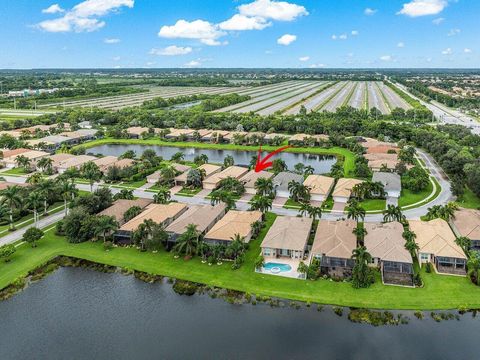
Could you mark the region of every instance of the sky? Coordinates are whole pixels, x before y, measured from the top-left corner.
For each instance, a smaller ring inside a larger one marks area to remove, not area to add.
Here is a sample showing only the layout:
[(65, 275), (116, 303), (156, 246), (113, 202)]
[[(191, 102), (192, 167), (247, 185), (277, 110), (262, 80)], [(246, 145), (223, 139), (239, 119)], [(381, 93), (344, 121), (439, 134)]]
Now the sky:
[(480, 68), (480, 42), (478, 18), (480, 11), (480, 0), (187, 0), (1, 0), (0, 15), (0, 37), (2, 41), (0, 56), (0, 69), (47, 68), (156, 68), (189, 67), (257, 68), (261, 67), (286, 68)]

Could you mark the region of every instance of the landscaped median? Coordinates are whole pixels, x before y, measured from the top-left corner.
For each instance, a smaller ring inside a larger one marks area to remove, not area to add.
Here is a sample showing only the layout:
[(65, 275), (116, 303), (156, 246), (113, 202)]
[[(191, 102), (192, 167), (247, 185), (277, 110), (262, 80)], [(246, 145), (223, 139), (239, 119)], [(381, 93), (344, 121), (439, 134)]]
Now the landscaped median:
[(233, 271), (229, 262), (224, 262), (221, 266), (203, 264), (198, 257), (187, 261), (181, 258), (175, 259), (173, 254), (162, 251), (157, 253), (141, 252), (134, 248), (115, 248), (110, 251), (105, 251), (101, 242), (87, 242), (80, 244), (69, 244), (64, 238), (55, 235), (53, 230), (47, 231), (45, 237), (38, 242), (38, 247), (33, 249), (25, 244), (19, 246), (10, 263), (0, 263), (0, 289), (20, 278), (24, 277), (32, 270), (61, 255), (79, 258), (99, 263), (196, 282), (208, 285), (246, 292), (252, 294), (325, 304), (376, 309), (396, 309), (429, 310), (468, 308), (472, 309), (480, 308), (480, 287), (474, 285), (465, 277), (439, 275), (422, 271), (422, 278), (425, 284), (423, 288), (410, 288), (382, 285), (380, 279), (368, 289), (354, 289), (350, 283), (326, 280), (306, 281), (256, 273), (253, 264), (260, 251), (260, 243), (276, 216), (269, 213), (267, 217), (267, 226), (262, 231), (258, 239), (251, 243), (244, 263), (239, 270)]
[[(253, 152), (252, 156), (258, 151), (259, 147), (247, 145), (223, 144), (217, 144), (197, 142), (177, 142), (165, 141), (157, 138), (145, 139), (125, 139), (103, 138), (81, 144), (77, 147), (91, 148), (96, 146), (105, 145), (125, 145), (129, 144), (136, 145), (153, 145), (175, 147), (205, 149), (222, 150), (245, 151)], [(344, 162), (344, 173), (345, 177), (353, 177), (355, 169), (355, 155), (347, 149), (339, 147), (324, 148), (316, 147), (294, 147), (285, 150), (286, 152), (311, 154), (318, 155), (331, 155)], [(271, 152), (277, 149), (278, 147), (264, 145), (261, 149), (267, 152)]]

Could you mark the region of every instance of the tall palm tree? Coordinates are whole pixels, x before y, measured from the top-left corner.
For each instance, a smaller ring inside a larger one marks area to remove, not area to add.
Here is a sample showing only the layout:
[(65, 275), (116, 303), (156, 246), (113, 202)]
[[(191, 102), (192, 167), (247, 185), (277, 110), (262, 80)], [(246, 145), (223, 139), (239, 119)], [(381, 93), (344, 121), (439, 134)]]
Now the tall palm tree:
[(155, 222), (151, 219), (146, 219), (136, 228), (138, 229), (133, 232), (132, 237), (135, 243), (140, 245), (140, 250), (142, 251), (146, 251), (146, 244), (148, 240), (152, 235), (155, 227), (156, 226)]
[(21, 188), (16, 185), (9, 187), (2, 191), (2, 203), (6, 205), (9, 209), (9, 219), (10, 225), (9, 227), (10, 231), (16, 230), (13, 223), (13, 211), (16, 209), (21, 207), (22, 205)]
[(33, 214), (34, 226), (36, 226), (38, 219), (38, 209), (42, 204), (42, 195), (37, 191), (33, 191), (31, 192), (30, 192), (27, 199), (27, 203), (30, 208), (31, 206), (33, 210)]
[(366, 213), (365, 209), (357, 202), (358, 201), (350, 200), (347, 209), (347, 218), (355, 220), (358, 224), (360, 218), (363, 221), (365, 217)]
[(166, 166), (160, 170), (160, 173), (161, 181), (168, 184), (172, 184), (173, 181), (177, 174), (176, 170), (175, 169), (172, 165), (168, 165)]
[(476, 251), (474, 253), (473, 251), (467, 262), (468, 275), (476, 285), (480, 285), (480, 252)]
[(233, 209), (236, 207), (236, 203), (231, 193), (226, 191), (220, 190), (216, 190), (211, 193), (211, 205), (213, 206), (221, 202), (225, 203), (226, 207), (228, 210)]
[(62, 195), (62, 197), (64, 201), (64, 211), (66, 217), (68, 214), (68, 208), (67, 204), (69, 200), (73, 200), (78, 191), (75, 185), (75, 184), (65, 180), (66, 181), (61, 181), (59, 185), (59, 190)]
[(406, 229), (402, 234), (402, 235), (406, 242), (405, 243), (405, 249), (409, 251), (413, 258), (415, 256), (416, 252), (419, 248), (418, 244), (415, 242), (416, 236), (416, 234), (412, 231), (408, 229)]
[(322, 210), (320, 207), (310, 206), (307, 211), (310, 218), (312, 218), (315, 223), (316, 218), (320, 219), (322, 215)]
[(169, 189), (167, 187), (161, 186), (158, 191), (154, 196), (154, 203), (161, 204), (166, 204), (170, 201), (171, 197), (171, 193)]
[(196, 188), (200, 188), (202, 187), (202, 183), (205, 177), (206, 177), (206, 173), (205, 169), (200, 169), (196, 168), (198, 169), (190, 169), (187, 174), (186, 186), (190, 186)]
[(306, 203), (309, 202), (310, 198), (310, 190), (308, 187), (301, 183), (296, 181), (291, 181), (288, 185), (288, 189), (290, 193), (292, 200), (296, 201), (297, 202), (302, 202)]
[(353, 230), (353, 232), (352, 233), (356, 235), (357, 241), (358, 244), (363, 245), (364, 239), (367, 234), (367, 231), (364, 226), (359, 226), (357, 225)]
[(256, 196), (251, 200), (250, 204), (251, 206), (250, 210), (256, 210), (261, 211), (263, 215), (272, 208), (272, 199), (268, 197), (264, 196)]
[(383, 221), (386, 222), (399, 221), (397, 222), (403, 223), (406, 219), (404, 215), (403, 215), (400, 207), (390, 204), (387, 207), (387, 209), (383, 211)]
[(174, 162), (182, 162), (184, 160), (185, 156), (182, 152), (178, 152), (174, 154), (173, 154), (171, 158), (171, 161)]
[(30, 170), (31, 160), (25, 156), (23, 155), (19, 155), (15, 158), (15, 162), (18, 167), (22, 167), (23, 168), (25, 172), (28, 172)]
[(309, 213), (309, 211), (311, 207), (311, 205), (307, 203), (301, 203), (301, 205), (299, 211), (302, 217)]
[(102, 236), (103, 238), (103, 242), (106, 242), (106, 238), (107, 234), (115, 231), (118, 229), (119, 225), (115, 218), (112, 216), (102, 215), (97, 218), (97, 220), (94, 231), (95, 232), (95, 236)]
[(42, 157), (37, 163), (37, 168), (38, 166), (41, 170), (42, 168), (42, 172), (51, 172), (52, 168), (53, 160), (49, 157)]
[(36, 185), (42, 181), (43, 179), (42, 174), (38, 173), (40, 172), (36, 172), (29, 176), (26, 181), (27, 183), (32, 185)]
[(311, 175), (313, 174), (315, 170), (312, 166), (308, 165), (304, 167), (303, 174), (306, 175)]
[(371, 283), (371, 272), (368, 265), (372, 260), (372, 256), (368, 252), (365, 246), (361, 246), (353, 250), (352, 254), (352, 258), (355, 262), (352, 272), (352, 285), (356, 288), (361, 288), (368, 287)]
[(228, 155), (224, 158), (223, 167), (226, 168), (234, 165), (234, 160), (233, 156), (229, 155)]
[(470, 254), (471, 243), (471, 239), (467, 237), (459, 237), (455, 239), (455, 243), (463, 249), (464, 253), (468, 256), (469, 252)]
[(90, 187), (90, 192), (93, 192), (93, 184), (101, 179), (102, 175), (102, 173), (99, 168), (97, 164), (96, 164), (92, 161), (90, 161), (84, 164), (83, 164), (80, 171), (83, 177), (89, 181)]
[(254, 186), (256, 190), (257, 195), (263, 196), (267, 196), (272, 194), (274, 190), (273, 180), (270, 178), (259, 177), (255, 182)]
[(178, 239), (174, 247), (174, 251), (180, 254), (184, 254), (189, 257), (193, 256), (196, 252), (200, 242), (201, 233), (197, 230), (197, 226), (193, 224), (188, 224), (185, 231)]
[(39, 183), (38, 182), (37, 188), (41, 195), (44, 203), (44, 216), (49, 214), (48, 213), (48, 200), (55, 188), (53, 181), (46, 179), (48, 180), (44, 180)]

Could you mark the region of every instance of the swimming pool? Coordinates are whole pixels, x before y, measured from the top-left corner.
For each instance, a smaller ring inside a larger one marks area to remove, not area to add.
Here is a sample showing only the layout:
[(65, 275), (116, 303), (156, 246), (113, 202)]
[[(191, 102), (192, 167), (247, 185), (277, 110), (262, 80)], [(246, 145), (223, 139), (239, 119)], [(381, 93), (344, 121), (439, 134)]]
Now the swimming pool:
[(268, 271), (274, 274), (283, 272), (287, 272), (292, 270), (291, 266), (287, 264), (276, 263), (270, 262), (268, 262), (264, 264), (263, 269), (266, 271)]

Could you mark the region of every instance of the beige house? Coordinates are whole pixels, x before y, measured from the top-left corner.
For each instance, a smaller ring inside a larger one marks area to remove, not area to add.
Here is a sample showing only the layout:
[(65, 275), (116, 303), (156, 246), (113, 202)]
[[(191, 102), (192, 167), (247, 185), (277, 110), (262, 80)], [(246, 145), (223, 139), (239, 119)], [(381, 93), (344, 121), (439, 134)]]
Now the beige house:
[(455, 216), (451, 222), (451, 226), (457, 237), (468, 237), (471, 241), (471, 250), (480, 250), (480, 210), (472, 209), (461, 208), (455, 212)]
[[(196, 169), (203, 170), (205, 173), (205, 179), (212, 175), (221, 171), (221, 166), (210, 164), (204, 164), (200, 166)], [(175, 178), (175, 185), (178, 186), (183, 186), (186, 184), (187, 180), (188, 174), (190, 170), (184, 172), (176, 177)]]
[(466, 275), (466, 257), (463, 251), (455, 242), (455, 236), (448, 223), (441, 219), (436, 219), (426, 222), (418, 220), (409, 220), (410, 228), (416, 235), (416, 241), (419, 247), (418, 256), (420, 263), (430, 263), (434, 264), (437, 272), (440, 273), (462, 275)]
[(223, 137), (224, 141), (227, 142), (232, 143), (235, 136), (238, 135), (245, 136), (245, 138), (248, 134), (248, 132), (244, 132), (234, 131), (235, 132), (230, 132), (224, 136)]
[(314, 175), (312, 174), (307, 177), (303, 183), (306, 187), (310, 188), (311, 200), (323, 202), (329, 195), (334, 185), (335, 179), (333, 178), (321, 175)]
[[(148, 183), (154, 184), (158, 182), (161, 178), (161, 172), (162, 171), (158, 170), (146, 177)], [(182, 174), (190, 170), (191, 166), (175, 163), (171, 164), (171, 166), (176, 170), (177, 174), (182, 173)]]
[(182, 203), (171, 203), (167, 204), (151, 204), (146, 207), (144, 211), (129, 221), (122, 225), (114, 236), (115, 241), (123, 243), (130, 243), (132, 233), (138, 229), (138, 226), (146, 220), (151, 220), (157, 224), (167, 226), (171, 223), (187, 210), (187, 206)]
[(323, 274), (327, 274), (334, 277), (341, 278), (347, 278), (351, 276), (352, 269), (354, 265), (354, 261), (351, 258), (353, 250), (357, 248), (357, 239), (353, 232), (356, 226), (356, 222), (352, 220), (336, 221), (319, 220), (313, 244), (310, 252), (312, 257), (320, 260), (320, 269)]
[(109, 207), (98, 214), (98, 216), (104, 215), (109, 216), (113, 216), (119, 224), (119, 225), (123, 225), (125, 223), (124, 218), (124, 213), (132, 207), (137, 206), (143, 209), (153, 202), (149, 199), (140, 198), (138, 199), (131, 200), (121, 199), (117, 200)]
[(72, 168), (79, 169), (80, 169), (82, 165), (90, 161), (93, 161), (97, 159), (96, 157), (88, 155), (79, 155), (72, 158), (70, 158), (60, 162), (58, 166), (56, 168), (57, 172), (61, 174), (65, 172), (67, 170)]
[(212, 130), (210, 133), (204, 136), (203, 136), (201, 140), (207, 142), (218, 142), (223, 140), (225, 136), (229, 134), (230, 133), (229, 131), (219, 130)]
[(57, 153), (59, 154), (54, 154), (50, 156), (50, 158), (52, 161), (52, 167), (53, 169), (57, 169), (60, 164), (65, 161), (76, 157), (77, 156), (72, 154), (66, 153)]
[(28, 158), (30, 161), (30, 166), (32, 169), (36, 169), (36, 164), (41, 158), (48, 157), (50, 154), (46, 152), (34, 150), (29, 150), (29, 151), (18, 154), (8, 157), (4, 157), (3, 162), (4, 163), (6, 168), (10, 169), (16, 167), (17, 165), (16, 161), (17, 157), (22, 156)]
[(204, 137), (209, 135), (212, 131), (213, 130), (204, 129), (200, 129), (198, 130), (194, 130), (188, 135), (188, 139), (190, 140), (194, 140), (195, 136), (197, 136), (201, 139)]
[(165, 137), (167, 139), (177, 139), (183, 136), (184, 136), (188, 137), (192, 135), (195, 130), (191, 129), (172, 129), (171, 128), (170, 133), (166, 134)]
[(368, 160), (368, 164), (369, 168), (373, 171), (379, 171), (382, 167), (386, 166), (390, 170), (394, 170), (400, 161), (398, 160), (398, 156), (396, 153), (392, 154), (384, 153), (370, 153), (363, 156)]
[(135, 160), (131, 159), (129, 159), (123, 158), (125, 159), (120, 159), (115, 162), (111, 165), (108, 167), (110, 167), (114, 166), (119, 168), (120, 169), (124, 169), (132, 166), (135, 164)]
[(8, 158), (10, 157), (19, 155), (23, 153), (31, 151), (31, 149), (23, 148), (18, 148), (16, 149), (5, 149), (1, 150), (2, 158)]
[(148, 127), (130, 127), (126, 129), (127, 134), (132, 138), (139, 138), (143, 135), (142, 134), (150, 132)]
[(244, 242), (248, 243), (252, 236), (252, 224), (262, 220), (262, 213), (259, 211), (243, 211), (231, 210), (221, 219), (215, 224), (211, 230), (206, 233), (204, 240), (205, 242), (211, 244), (223, 244), (228, 245), (237, 234), (244, 239)]
[(351, 196), (352, 190), (355, 185), (362, 183), (362, 181), (357, 179), (349, 178), (340, 178), (338, 180), (334, 190), (333, 189), (332, 195), (334, 202), (339, 203), (346, 203)]
[(99, 167), (100, 171), (104, 172), (111, 166), (115, 164), (118, 160), (119, 159), (115, 156), (103, 156), (105, 157), (98, 158), (95, 160), (92, 161)]
[(413, 263), (411, 255), (405, 247), (405, 240), (402, 235), (404, 230), (403, 225), (398, 222), (391, 222), (387, 223), (363, 223), (367, 233), (364, 239), (364, 243), (368, 251), (373, 258), (374, 264), (380, 267), (384, 284), (394, 285), (413, 286)]
[(365, 137), (361, 137), (359, 141), (359, 144), (366, 149), (368, 149), (374, 147), (382, 146), (386, 146), (394, 148), (397, 148), (397, 145), (395, 143), (380, 141), (376, 139)]
[(272, 178), (274, 174), (266, 171), (255, 172), (255, 170), (251, 170), (242, 177), (241, 176), (240, 181), (244, 184), (245, 188), (245, 192), (248, 194), (254, 195), (256, 194), (255, 183), (258, 179), (263, 178), (268, 179)]
[(305, 217), (287, 216), (278, 216), (270, 228), (261, 244), (262, 254), (265, 258), (271, 258), (275, 259), (280, 258), (289, 258), (302, 260), (304, 257), (311, 229), (313, 223), (313, 219)]
[(168, 226), (166, 230), (169, 235), (168, 241), (170, 246), (174, 244), (179, 236), (185, 232), (188, 225), (192, 224), (196, 226), (198, 232), (203, 235), (207, 233), (226, 213), (226, 204), (220, 203), (214, 206), (208, 205), (190, 205), (187, 211), (185, 212)]
[(212, 190), (216, 188), (221, 180), (231, 177), (238, 179), (245, 175), (248, 171), (248, 169), (243, 167), (235, 166), (230, 166), (222, 171), (214, 174), (211, 176), (203, 180), (203, 188)]

